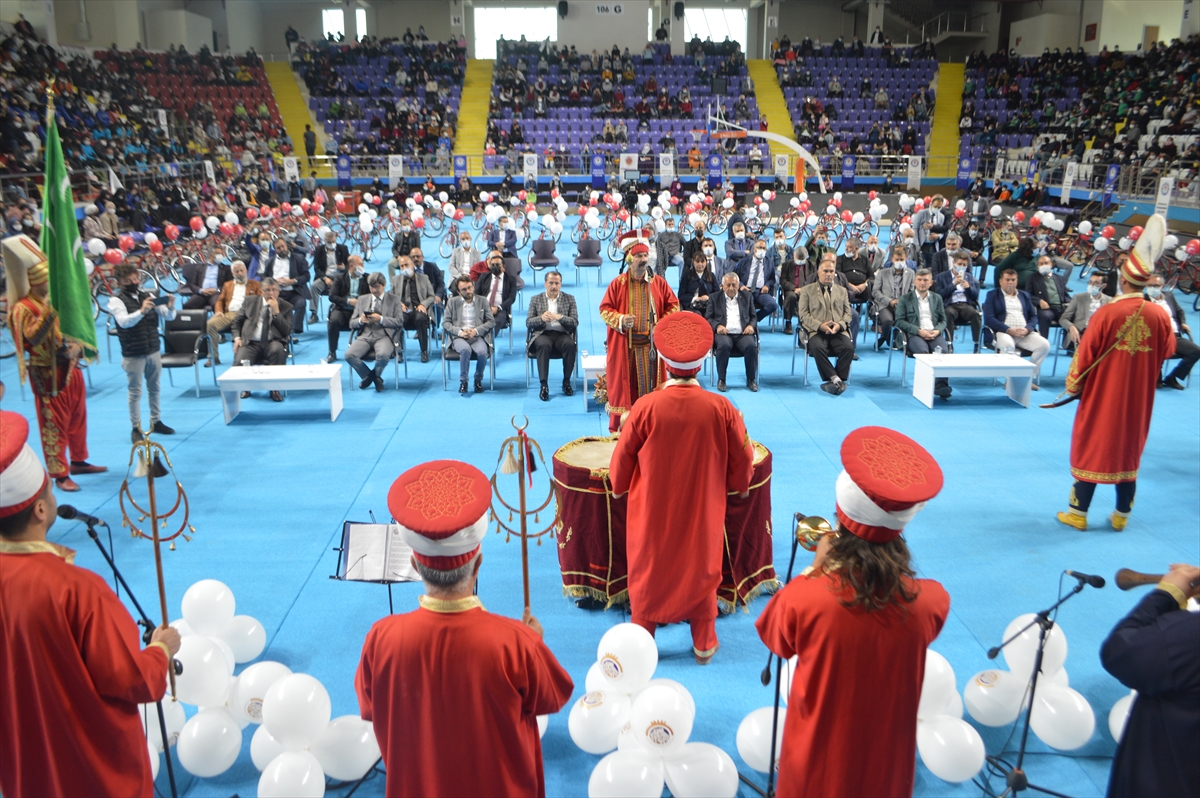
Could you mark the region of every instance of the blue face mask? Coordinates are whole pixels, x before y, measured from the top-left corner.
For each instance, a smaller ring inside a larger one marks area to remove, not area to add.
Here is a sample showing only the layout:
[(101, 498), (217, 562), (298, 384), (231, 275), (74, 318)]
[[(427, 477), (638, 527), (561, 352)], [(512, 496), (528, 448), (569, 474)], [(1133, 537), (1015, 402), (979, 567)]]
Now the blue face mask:
[(1147, 296), (1151, 299), (1156, 299), (1160, 298), (1163, 292), (1163, 288), (1159, 286), (1148, 286), (1145, 290)]

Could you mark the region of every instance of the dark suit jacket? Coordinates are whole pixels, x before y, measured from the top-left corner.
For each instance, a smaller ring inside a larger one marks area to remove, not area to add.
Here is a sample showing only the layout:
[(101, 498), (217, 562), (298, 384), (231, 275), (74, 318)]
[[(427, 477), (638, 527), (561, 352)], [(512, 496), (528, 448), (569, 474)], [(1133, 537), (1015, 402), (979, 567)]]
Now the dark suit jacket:
[(677, 295), (681, 304), (681, 308), (685, 310), (692, 309), (692, 301), (698, 291), (700, 296), (711, 296), (719, 292), (719, 280), (714, 274), (710, 279), (698, 274), (688, 263), (681, 271), (681, 276)]
[(810, 258), (801, 264), (796, 264), (794, 258), (780, 265), (778, 276), (778, 280), (782, 288), (783, 293), (787, 294), (816, 280), (818, 264)]
[(685, 269), (691, 265), (694, 254), (702, 251), (702, 239), (694, 237), (685, 241), (683, 247), (683, 253)]
[(394, 238), (392, 249), (393, 256), (408, 255), (413, 248), (421, 248), (420, 237), (420, 232), (413, 230), (406, 234), (397, 232)]
[(429, 278), (434, 294), (445, 301), (446, 293), (446, 288), (443, 271), (435, 263), (425, 260), (422, 267), (422, 271)]
[[(717, 291), (710, 298), (705, 315), (715, 333), (719, 326), (725, 326), (727, 322), (726, 296), (723, 291)], [(741, 315), (742, 328), (735, 331), (730, 330), (728, 334), (741, 334), (746, 326), (752, 326), (757, 333), (757, 324), (754, 305), (750, 292), (739, 291), (737, 298), (739, 314)]]
[[(909, 292), (902, 296), (896, 307), (895, 320), (895, 326), (902, 330), (906, 335), (917, 335), (920, 329), (920, 310), (916, 290)], [(944, 334), (947, 322), (942, 297), (932, 290), (928, 293), (930, 308), (930, 315), (935, 328), (938, 332)]]
[[(499, 298), (499, 305), (508, 314), (511, 321), (511, 306), (515, 300), (517, 289), (516, 278), (510, 275), (505, 275)], [(477, 279), (475, 287), (475, 295), (487, 300), (492, 283), (492, 276), (491, 272), (486, 272)]]
[(1046, 279), (1053, 279), (1059, 295), (1059, 305), (1065, 307), (1068, 303), (1071, 295), (1062, 276), (1052, 271), (1047, 277), (1038, 272), (1028, 276), (1025, 289), (1030, 295), (1034, 302), (1035, 307), (1039, 307), (1039, 301), (1045, 301), (1051, 305), (1047, 289)]
[(487, 236), (487, 241), (489, 250), (498, 248), (496, 244), (500, 244), (499, 249), (507, 256), (512, 257), (516, 257), (516, 232), (511, 230), (503, 229), (494, 226)]
[[(328, 269), (327, 256), (327, 252), (326, 248), (323, 244), (316, 247), (313, 256), (313, 266), (316, 278), (321, 278), (325, 277)], [(335, 248), (335, 252), (336, 264), (345, 267), (349, 256), (348, 246), (338, 243)]]
[[(287, 286), (280, 285), (281, 294), (294, 291), (305, 299), (311, 299), (309, 288), (310, 273), (306, 257), (301, 253), (293, 249), (289, 253), (289, 278), (296, 280), (296, 284)], [(256, 279), (261, 281), (266, 277), (273, 277), (273, 265), (276, 258), (276, 254), (273, 247), (265, 261), (265, 265), (261, 264)]]
[[(1187, 317), (1179, 303), (1172, 292), (1163, 291), (1162, 297), (1170, 308), (1170, 312), (1176, 324), (1179, 328), (1179, 334), (1182, 334), (1184, 325), (1187, 324)], [(1147, 297), (1147, 301), (1153, 301)], [(1174, 357), (1180, 357), (1177, 353)]]
[[(754, 259), (752, 252), (741, 259), (733, 269), (738, 275), (742, 286), (747, 287)], [(768, 288), (768, 293), (773, 295), (775, 289), (776, 279), (775, 270), (769, 258), (764, 256), (763, 269), (764, 286)], [(758, 289), (753, 289), (756, 294)]]
[[(247, 296), (242, 308), (233, 321), (232, 330), (235, 338), (241, 338), (243, 342), (248, 342), (262, 323), (262, 313), (267, 304), (261, 295)], [(286, 342), (290, 340), (292, 328), (292, 319), (293, 305), (280, 298), (278, 304), (280, 312), (272, 317), (268, 340)]]
[[(204, 263), (189, 264), (186, 280), (186, 291), (180, 292), (193, 295), (200, 295), (207, 268), (210, 264)], [(226, 283), (232, 279), (231, 267), (227, 264), (222, 263), (217, 266), (217, 285), (218, 291), (223, 288)]]
[[(995, 332), (1006, 332), (1009, 328), (1005, 322), (1007, 311), (1002, 289), (997, 288), (989, 291), (983, 305), (984, 323)], [(1026, 328), (1035, 331), (1037, 330), (1037, 313), (1033, 303), (1028, 293), (1018, 288), (1017, 294), (1020, 300), (1026, 320)]]
[(367, 283), (367, 276), (365, 272), (356, 279), (351, 278), (349, 272), (343, 272), (334, 282), (329, 291), (329, 299), (333, 306), (351, 313), (355, 307), (348, 302), (350, 297), (356, 297), (370, 293)]
[[(949, 304), (956, 290), (953, 272), (945, 272), (938, 275), (934, 284), (934, 290), (943, 298), (943, 305)], [(978, 281), (968, 270), (963, 276), (968, 284), (965, 294), (969, 303), (978, 303), (980, 289)]]

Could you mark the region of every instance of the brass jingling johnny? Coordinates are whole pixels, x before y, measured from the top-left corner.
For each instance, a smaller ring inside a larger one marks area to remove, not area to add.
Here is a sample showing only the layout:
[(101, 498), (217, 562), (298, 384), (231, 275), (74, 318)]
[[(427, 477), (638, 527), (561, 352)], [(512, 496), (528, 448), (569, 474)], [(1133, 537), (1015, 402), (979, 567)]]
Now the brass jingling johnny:
[[(150, 540), (153, 544), (163, 629), (169, 622), (160, 543), (170, 541), (170, 549), (175, 550), (174, 539), (182, 535), (186, 542), (192, 539), (185, 531), (195, 534), (195, 528), (188, 523), (190, 511), (187, 495), (178, 479), (174, 477), (173, 466), (164, 448), (146, 435), (132, 447), (127, 473), (119, 492), (119, 502), (123, 518), (122, 525), (130, 528), (132, 536)], [(174, 479), (176, 492), (174, 504), (164, 513), (159, 512), (155, 480), (169, 476)], [(133, 497), (130, 483), (131, 475), (134, 480), (145, 476), (147, 483), (148, 508), (144, 509)], [(178, 529), (168, 535), (161, 535), (159, 529), (166, 529), (167, 519), (181, 510), (182, 514)], [(175, 669), (169, 667), (168, 672), (173, 700), (177, 700), (175, 696)], [(126, 501), (139, 515), (136, 522), (132, 519)], [(142, 524), (149, 518), (149, 534), (136, 524)]]
[[(541, 462), (541, 469), (546, 470), (546, 464), (539, 444), (524, 433), (529, 424), (528, 417), (524, 417), (524, 424), (517, 426), (514, 415), (510, 422), (518, 434), (504, 440), (498, 456), (497, 467), (490, 480), (494, 499), (491, 506), (491, 517), (497, 524), (497, 534), (502, 530), (506, 533), (506, 543), (513, 534), (521, 538), (522, 570), (523, 574), (524, 608), (530, 609), (530, 590), (527, 541), (532, 537), (541, 545), (541, 538), (554, 528), (553, 514), (549, 525), (540, 531), (530, 532), (527, 527), (527, 516), (532, 511), (535, 523), (540, 523), (538, 514), (547, 508), (554, 496), (553, 485), (549, 486), (545, 500), (533, 510), (528, 510), (525, 480), (533, 457)], [(514, 507), (505, 500), (500, 491), (497, 480), (498, 473), (518, 475), (518, 506)], [(513, 521), (513, 512), (519, 513), (519, 529), (509, 526)], [(500, 507), (508, 511), (508, 524), (500, 518)]]

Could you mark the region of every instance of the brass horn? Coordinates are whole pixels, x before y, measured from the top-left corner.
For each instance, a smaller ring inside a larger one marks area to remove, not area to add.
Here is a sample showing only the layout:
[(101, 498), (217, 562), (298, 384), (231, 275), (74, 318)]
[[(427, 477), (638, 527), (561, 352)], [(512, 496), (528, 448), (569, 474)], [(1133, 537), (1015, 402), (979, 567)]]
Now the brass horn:
[(806, 516), (798, 521), (795, 532), (797, 543), (807, 551), (816, 551), (821, 538), (826, 535), (835, 533), (834, 529), (825, 518), (818, 516)]

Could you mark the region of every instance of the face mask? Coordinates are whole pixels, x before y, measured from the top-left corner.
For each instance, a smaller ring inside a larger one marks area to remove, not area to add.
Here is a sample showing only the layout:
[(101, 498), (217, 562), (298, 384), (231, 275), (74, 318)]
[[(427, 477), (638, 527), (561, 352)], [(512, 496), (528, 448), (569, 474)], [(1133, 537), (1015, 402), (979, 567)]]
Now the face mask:
[(497, 264), (489, 265), (489, 272), (494, 275), (499, 275), (502, 269), (501, 265)]
[(761, 259), (765, 258), (766, 250), (764, 249), (756, 249), (754, 254), (756, 258)]
[(893, 262), (893, 267), (895, 271), (900, 272), (907, 267), (905, 262)]
[(877, 247), (875, 244), (868, 244), (867, 246), (867, 250), (871, 252), (872, 252), (876, 251)]
[(1052, 267), (1048, 265), (1044, 266), (1038, 266), (1038, 272), (1043, 275), (1046, 275), (1050, 273), (1052, 269)]
[(705, 256), (709, 257), (713, 256), (714, 252), (715, 251), (713, 247), (704, 247), (703, 250)]
[(1102, 289), (1101, 286), (1089, 284), (1087, 288), (1088, 294), (1094, 297), (1100, 295)]
[(470, 249), (471, 245), (471, 241), (469, 240), (463, 240), (461, 243), (462, 248), (465, 249)]
[(408, 225), (401, 225), (401, 231), (405, 233), (410, 232), (412, 228)]
[(745, 238), (745, 234), (743, 233), (735, 233), (734, 236), (736, 240), (744, 240)]
[(1145, 289), (1147, 296), (1152, 299), (1156, 299), (1160, 298), (1163, 292), (1163, 288), (1158, 286), (1150, 286)]
[(401, 270), (402, 275), (407, 278), (411, 278), (415, 275), (415, 270), (411, 268)]
[(904, 246), (909, 247), (913, 245), (915, 239), (906, 237), (905, 239), (904, 237)]
[(776, 238), (775, 241), (775, 247), (781, 250), (785, 248), (785, 240)]

